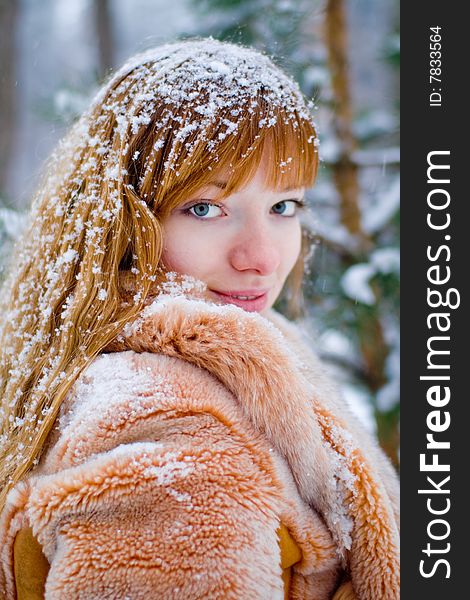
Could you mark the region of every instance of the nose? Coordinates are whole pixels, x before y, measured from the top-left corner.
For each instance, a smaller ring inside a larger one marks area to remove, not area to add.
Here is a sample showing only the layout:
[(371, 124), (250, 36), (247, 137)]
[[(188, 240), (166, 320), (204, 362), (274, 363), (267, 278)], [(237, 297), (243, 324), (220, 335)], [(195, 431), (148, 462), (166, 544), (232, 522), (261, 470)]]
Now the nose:
[(280, 265), (281, 257), (279, 246), (279, 240), (263, 227), (253, 224), (253, 225), (245, 227), (245, 231), (238, 235), (229, 252), (229, 259), (232, 267), (238, 271), (252, 271), (260, 275), (269, 275), (275, 272)]

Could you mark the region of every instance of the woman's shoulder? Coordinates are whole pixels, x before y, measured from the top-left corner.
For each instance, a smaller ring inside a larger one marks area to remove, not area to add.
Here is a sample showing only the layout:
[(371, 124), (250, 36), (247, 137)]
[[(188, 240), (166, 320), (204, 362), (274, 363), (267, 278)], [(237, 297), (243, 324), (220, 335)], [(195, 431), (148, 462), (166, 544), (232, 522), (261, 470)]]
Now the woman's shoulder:
[(100, 354), (80, 376), (69, 394), (69, 405), (64, 405), (64, 410), (70, 413), (72, 403), (74, 413), (80, 412), (89, 413), (93, 407), (102, 409), (124, 403), (135, 405), (141, 403), (143, 398), (151, 398), (153, 403), (163, 403), (185, 398), (190, 393), (194, 398), (203, 395), (227, 395), (224, 387), (209, 372), (182, 358), (148, 350), (139, 352), (130, 349)]
[[(127, 327), (115, 341), (103, 350), (80, 375), (62, 404), (56, 425), (50, 435), (41, 467), (46, 464), (46, 471), (51, 472), (57, 468), (78, 464), (96, 451), (109, 449), (121, 439), (146, 437), (149, 423), (159, 421), (158, 429), (172, 425), (167, 417), (156, 419), (155, 415), (172, 415), (172, 424), (177, 414), (189, 413), (200, 416), (199, 420), (216, 419), (231, 424), (249, 440), (259, 436), (240, 401), (241, 393), (247, 386), (258, 396), (263, 393), (262, 384), (274, 364), (265, 357), (275, 353), (276, 337), (280, 332), (258, 315), (254, 318), (239, 309), (231, 310), (182, 298), (173, 298), (151, 307), (131, 326)], [(283, 367), (277, 355), (278, 368)]]
[(201, 418), (192, 420), (191, 426), (204, 428), (209, 420), (216, 421), (220, 415), (233, 414), (237, 412), (233, 396), (212, 374), (183, 359), (153, 352), (137, 352), (129, 350), (100, 354), (78, 378), (61, 407), (57, 422), (48, 442), (44, 459), (41, 463), (43, 473), (80, 464), (99, 452), (107, 451), (119, 444), (146, 439), (157, 430), (157, 437), (166, 435), (166, 429), (174, 428), (176, 422), (184, 429), (180, 416), (190, 413)]

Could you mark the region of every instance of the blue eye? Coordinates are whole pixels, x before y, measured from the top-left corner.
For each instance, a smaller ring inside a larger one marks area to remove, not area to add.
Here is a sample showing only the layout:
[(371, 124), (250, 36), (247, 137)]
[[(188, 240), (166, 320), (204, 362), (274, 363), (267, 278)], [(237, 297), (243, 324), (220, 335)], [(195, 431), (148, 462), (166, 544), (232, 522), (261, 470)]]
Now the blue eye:
[(199, 218), (208, 219), (220, 216), (223, 214), (222, 209), (217, 205), (206, 202), (199, 202), (187, 209), (189, 213)]
[(290, 200), (284, 200), (286, 201), (281, 201), (272, 206), (272, 212), (276, 214), (289, 217), (295, 215), (298, 207), (300, 203), (296, 201)]

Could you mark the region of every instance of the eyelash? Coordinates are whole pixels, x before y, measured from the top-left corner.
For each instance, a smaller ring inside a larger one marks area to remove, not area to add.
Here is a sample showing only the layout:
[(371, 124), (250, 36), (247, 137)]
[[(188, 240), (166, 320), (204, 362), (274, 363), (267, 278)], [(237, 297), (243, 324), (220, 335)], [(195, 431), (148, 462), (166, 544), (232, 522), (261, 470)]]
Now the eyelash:
[[(196, 206), (202, 204), (206, 204), (217, 207), (223, 210), (223, 206), (215, 202), (208, 200), (201, 200), (196, 202), (195, 202), (182, 210), (183, 213), (194, 217), (200, 220), (209, 220), (202, 217), (198, 217), (189, 211)], [(281, 200), (273, 205), (274, 206), (282, 202), (294, 202), (299, 210), (306, 208), (306, 203), (304, 199), (287, 199), (285, 200)], [(283, 218), (289, 218), (288, 216)]]
[(306, 203), (304, 199), (286, 199), (288, 200), (283, 200), (279, 202), (294, 202), (300, 210), (306, 207)]
[(185, 214), (192, 216), (201, 220), (209, 220), (207, 219), (203, 219), (202, 217), (198, 217), (192, 213), (190, 212), (193, 207), (203, 204), (206, 204), (211, 206), (215, 206), (223, 210), (223, 206), (215, 202), (207, 200), (200, 200), (183, 209), (182, 212)]

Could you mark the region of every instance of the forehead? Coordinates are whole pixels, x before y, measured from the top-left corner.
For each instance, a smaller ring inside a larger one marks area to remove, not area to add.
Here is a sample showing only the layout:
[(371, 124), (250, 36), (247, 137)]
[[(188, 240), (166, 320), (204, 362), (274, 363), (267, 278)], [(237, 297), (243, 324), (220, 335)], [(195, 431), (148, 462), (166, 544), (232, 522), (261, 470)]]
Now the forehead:
[(305, 186), (301, 185), (284, 184), (280, 183), (277, 185), (273, 184), (266, 175), (266, 170), (262, 168), (258, 168), (254, 174), (254, 176), (246, 181), (241, 185), (230, 188), (228, 187), (229, 176), (222, 173), (206, 183), (202, 188), (205, 189), (215, 189), (220, 197), (225, 197), (229, 195), (234, 194), (248, 190), (257, 190), (266, 192), (283, 193), (294, 191), (303, 190)]
[(201, 187), (212, 186), (220, 191), (221, 198), (248, 188), (253, 189), (278, 192), (285, 192), (304, 188), (308, 182), (305, 178), (304, 167), (304, 157), (299, 156), (293, 157), (281, 165), (269, 143), (252, 154), (251, 160), (238, 163), (220, 166), (212, 171), (210, 177), (204, 180)]

